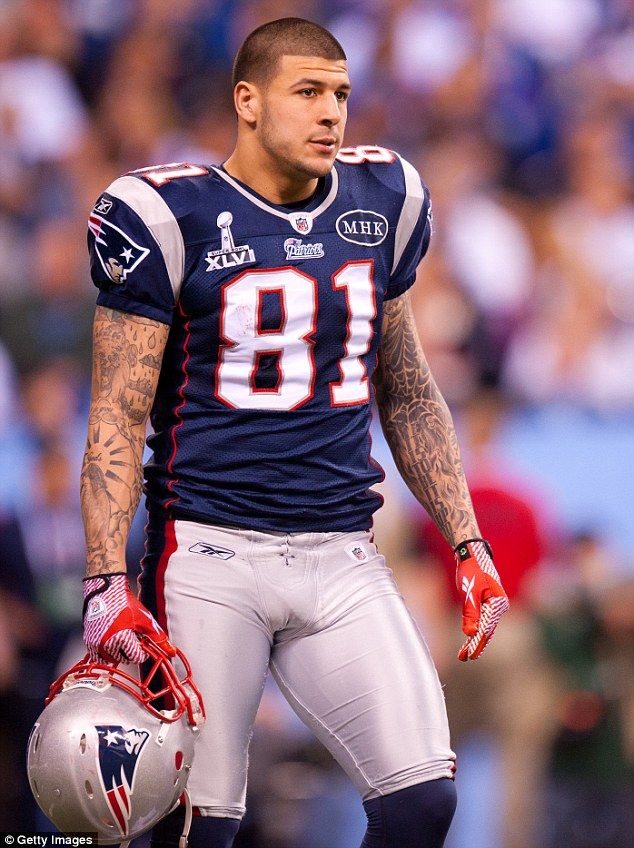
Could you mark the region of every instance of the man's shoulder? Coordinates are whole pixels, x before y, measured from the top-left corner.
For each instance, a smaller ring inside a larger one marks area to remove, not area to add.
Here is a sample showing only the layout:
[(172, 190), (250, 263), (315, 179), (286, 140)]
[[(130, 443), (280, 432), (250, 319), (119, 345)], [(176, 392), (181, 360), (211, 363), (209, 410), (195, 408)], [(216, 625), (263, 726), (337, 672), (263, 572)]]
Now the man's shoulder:
[(336, 158), (338, 168), (343, 180), (353, 183), (375, 184), (380, 190), (392, 192), (404, 198), (414, 191), (418, 194), (421, 184), (421, 179), (415, 167), (397, 152), (388, 148), (376, 145), (360, 145), (356, 146), (341, 148)]
[(122, 201), (135, 210), (168, 208), (174, 217), (178, 219), (189, 213), (193, 206), (208, 198), (220, 181), (212, 166), (187, 163), (168, 163), (168, 164), (149, 166), (131, 171), (119, 177), (109, 185), (100, 201), (107, 207), (110, 198)]

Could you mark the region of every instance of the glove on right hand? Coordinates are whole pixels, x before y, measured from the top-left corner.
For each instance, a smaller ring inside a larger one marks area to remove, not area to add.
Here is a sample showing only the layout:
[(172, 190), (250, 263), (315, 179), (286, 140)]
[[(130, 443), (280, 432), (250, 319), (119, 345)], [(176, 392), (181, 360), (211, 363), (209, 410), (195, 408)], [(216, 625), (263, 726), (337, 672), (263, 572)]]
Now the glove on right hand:
[(167, 636), (151, 614), (129, 589), (126, 573), (119, 572), (97, 575), (83, 580), (84, 605), (83, 611), (84, 631), (84, 640), (91, 661), (105, 660), (109, 662), (141, 663), (147, 659), (148, 655), (138, 637), (146, 634), (172, 657), (176, 653)]

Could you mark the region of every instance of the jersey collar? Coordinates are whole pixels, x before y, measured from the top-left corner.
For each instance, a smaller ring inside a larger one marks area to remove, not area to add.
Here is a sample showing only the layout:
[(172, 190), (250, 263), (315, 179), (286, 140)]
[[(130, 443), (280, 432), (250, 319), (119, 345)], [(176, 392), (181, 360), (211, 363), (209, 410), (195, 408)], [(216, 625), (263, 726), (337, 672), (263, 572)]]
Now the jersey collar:
[[(309, 200), (304, 208), (289, 208), (271, 203), (241, 182), (232, 177), (220, 167), (212, 166), (215, 173), (226, 182), (255, 205), (272, 215), (286, 220), (293, 226), (293, 221), (300, 212), (310, 213), (310, 219), (314, 219), (329, 208), (336, 198), (339, 184), (339, 178), (335, 166), (326, 177), (324, 189), (315, 197)], [(315, 204), (315, 208), (311, 208)]]

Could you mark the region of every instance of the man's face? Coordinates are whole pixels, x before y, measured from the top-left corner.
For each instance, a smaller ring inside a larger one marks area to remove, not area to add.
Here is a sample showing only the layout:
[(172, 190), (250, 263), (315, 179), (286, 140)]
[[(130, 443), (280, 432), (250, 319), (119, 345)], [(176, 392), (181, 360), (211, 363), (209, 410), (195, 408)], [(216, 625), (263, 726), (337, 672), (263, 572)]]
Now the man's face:
[(329, 173), (342, 142), (347, 116), (347, 101), (350, 85), (345, 61), (301, 56), (282, 56), (278, 63), (277, 74), (261, 92), (262, 104), (256, 131), (262, 147), (283, 173), (296, 177), (319, 178)]

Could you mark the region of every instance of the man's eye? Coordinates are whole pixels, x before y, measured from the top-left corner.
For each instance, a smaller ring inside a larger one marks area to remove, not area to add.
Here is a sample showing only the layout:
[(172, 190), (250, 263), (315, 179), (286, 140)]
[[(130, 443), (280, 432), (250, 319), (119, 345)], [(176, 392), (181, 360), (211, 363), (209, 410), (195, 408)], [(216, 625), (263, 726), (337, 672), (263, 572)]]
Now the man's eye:
[(301, 94), (308, 96), (312, 96), (316, 94), (315, 89), (310, 88), (306, 88), (301, 90), (300, 93)]
[(336, 92), (336, 96), (339, 101), (344, 102), (348, 99), (348, 93), (343, 91)]

